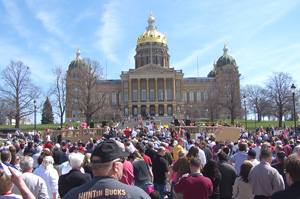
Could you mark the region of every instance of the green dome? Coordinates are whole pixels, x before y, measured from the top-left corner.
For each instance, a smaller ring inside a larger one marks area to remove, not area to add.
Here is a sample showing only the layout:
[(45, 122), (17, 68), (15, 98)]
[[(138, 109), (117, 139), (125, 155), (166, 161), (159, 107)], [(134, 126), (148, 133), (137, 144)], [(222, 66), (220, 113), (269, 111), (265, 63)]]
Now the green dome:
[(216, 71), (215, 70), (211, 70), (207, 76), (208, 77), (215, 77), (216, 75)]
[(221, 67), (225, 65), (230, 64), (236, 66), (236, 62), (234, 58), (231, 56), (227, 54), (228, 49), (226, 45), (225, 45), (223, 49), (224, 53), (223, 56), (220, 57), (217, 62), (217, 67)]
[(84, 62), (86, 61), (82, 60), (80, 56), (81, 54), (80, 50), (78, 49), (77, 53), (75, 54), (77, 55), (76, 59), (72, 61), (69, 65), (69, 70), (71, 70), (75, 68), (84, 69), (88, 68), (88, 65)]

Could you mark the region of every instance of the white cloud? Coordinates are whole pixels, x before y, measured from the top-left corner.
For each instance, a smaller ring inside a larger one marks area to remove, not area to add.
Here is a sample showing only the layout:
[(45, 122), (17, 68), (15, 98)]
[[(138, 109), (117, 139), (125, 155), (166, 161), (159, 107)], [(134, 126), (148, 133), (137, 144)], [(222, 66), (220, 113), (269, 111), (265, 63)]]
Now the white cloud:
[(121, 25), (121, 20), (118, 9), (116, 8), (120, 5), (118, 1), (110, 1), (110, 3), (109, 3), (104, 6), (106, 10), (102, 16), (101, 21), (104, 25), (100, 26), (96, 32), (96, 34), (99, 38), (98, 42), (96, 42), (97, 47), (106, 54), (107, 58), (117, 63), (120, 63), (115, 52), (115, 48), (119, 47), (118, 46), (118, 42), (122, 39), (122, 30), (123, 32)]

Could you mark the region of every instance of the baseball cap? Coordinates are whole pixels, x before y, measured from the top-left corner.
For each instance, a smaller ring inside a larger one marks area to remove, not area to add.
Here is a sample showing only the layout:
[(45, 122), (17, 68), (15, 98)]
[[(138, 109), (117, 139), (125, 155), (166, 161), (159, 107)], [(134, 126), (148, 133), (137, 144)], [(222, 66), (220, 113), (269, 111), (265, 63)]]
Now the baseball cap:
[(87, 150), (83, 147), (81, 146), (80, 145), (79, 150), (84, 151), (85, 151)]
[[(117, 143), (113, 140), (110, 140), (110, 139), (100, 143), (94, 150), (91, 157), (92, 162), (97, 163), (103, 163), (110, 162), (121, 157), (128, 157), (129, 155), (129, 153), (127, 152), (121, 151)], [(93, 161), (93, 157), (95, 156), (100, 157), (100, 161)]]
[(248, 155), (252, 157), (255, 156), (256, 156), (256, 151), (255, 151), (251, 149), (248, 151)]

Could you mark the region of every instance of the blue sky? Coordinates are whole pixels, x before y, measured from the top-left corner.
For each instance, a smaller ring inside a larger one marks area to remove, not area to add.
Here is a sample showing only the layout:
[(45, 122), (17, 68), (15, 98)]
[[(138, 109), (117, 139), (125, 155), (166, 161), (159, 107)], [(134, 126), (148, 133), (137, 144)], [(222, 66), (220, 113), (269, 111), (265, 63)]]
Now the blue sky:
[(120, 71), (126, 71), (134, 68), (134, 59), (137, 37), (141, 35), (145, 30), (150, 11), (152, 10), (158, 30), (167, 37), (170, 57), (170, 67), (183, 70), (185, 77), (197, 77), (197, 58), (198, 56), (199, 76), (204, 78), (213, 68), (213, 62), (223, 54), (223, 49), (225, 42), (228, 47), (228, 53), (235, 58), (241, 74), (241, 85), (252, 84), (263, 85), (273, 71), (281, 71), (290, 73), (295, 80), (296, 86), (300, 88), (298, 81), (300, 64), (300, 0), (253, 0), (249, 1), (223, 0), (206, 1), (202, 0), (181, 1), (177, 0), (151, 1), (129, 0), (92, 0), (88, 1), (70, 0), (61, 1), (57, 0), (46, 1), (30, 0), (21, 1), (13, 0), (1, 0), (0, 5), (0, 69), (2, 70), (9, 64), (10, 60), (18, 61), (20, 60), (30, 67), (34, 81), (44, 89), (46, 95), (53, 77), (52, 70), (55, 66), (62, 65), (67, 71), (69, 63), (76, 57), (76, 52), (79, 47), (83, 58), (88, 57), (100, 62), (106, 72), (106, 59), (108, 79), (119, 79)]

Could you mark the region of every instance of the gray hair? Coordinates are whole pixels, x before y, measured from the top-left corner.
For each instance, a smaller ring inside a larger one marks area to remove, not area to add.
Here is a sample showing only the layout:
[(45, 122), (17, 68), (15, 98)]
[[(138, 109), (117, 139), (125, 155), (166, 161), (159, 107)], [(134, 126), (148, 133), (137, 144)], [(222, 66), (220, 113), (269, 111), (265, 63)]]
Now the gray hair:
[(80, 153), (72, 153), (69, 155), (69, 159), (70, 165), (72, 168), (72, 169), (76, 169), (80, 167), (83, 162), (84, 158), (84, 157), (85, 156)]
[(34, 161), (32, 157), (28, 156), (24, 156), (20, 161), (20, 166), (23, 171), (31, 171), (33, 168)]
[(53, 165), (54, 161), (53, 157), (51, 156), (45, 156), (43, 159), (42, 164), (45, 168), (46, 170), (49, 165)]

